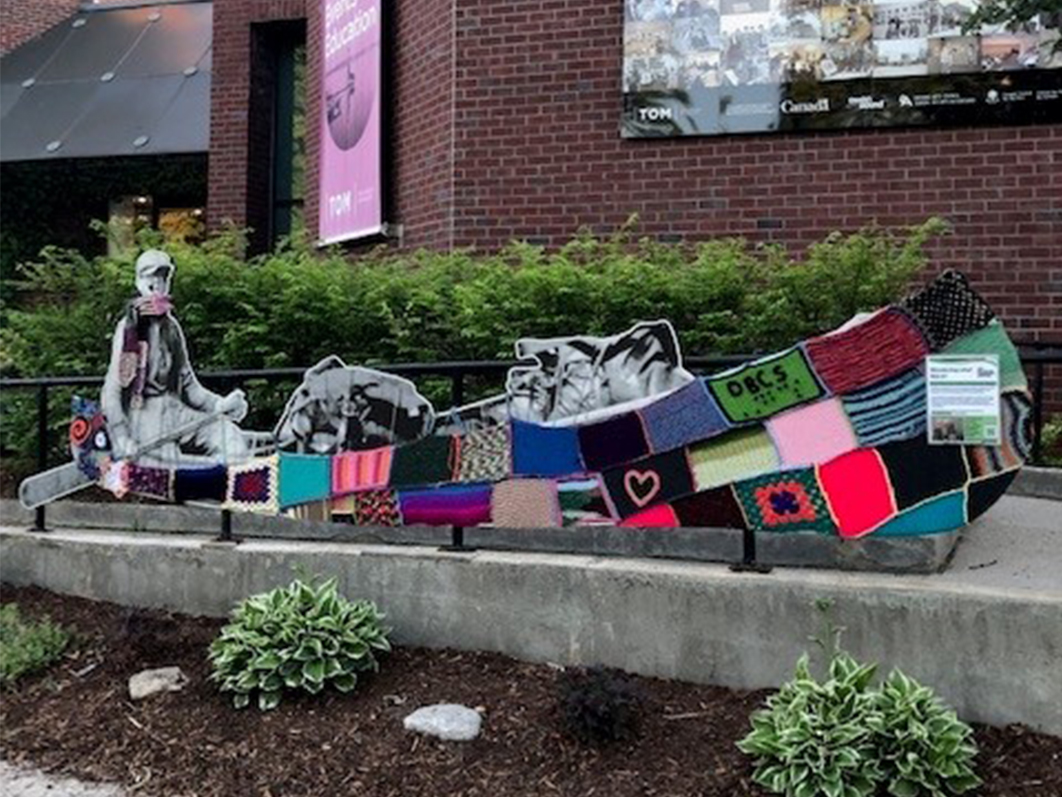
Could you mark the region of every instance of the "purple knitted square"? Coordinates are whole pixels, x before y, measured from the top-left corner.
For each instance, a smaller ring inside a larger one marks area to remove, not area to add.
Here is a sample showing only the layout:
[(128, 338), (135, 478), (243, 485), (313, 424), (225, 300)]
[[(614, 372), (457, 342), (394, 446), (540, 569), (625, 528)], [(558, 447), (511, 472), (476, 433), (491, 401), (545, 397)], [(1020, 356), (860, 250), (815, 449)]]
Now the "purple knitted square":
[(630, 412), (596, 423), (578, 428), (579, 449), (587, 471), (600, 472), (607, 468), (645, 456), (649, 451), (641, 421), (636, 413)]
[(675, 449), (720, 434), (730, 427), (706, 389), (704, 381), (697, 379), (679, 390), (639, 410), (643, 420), (652, 451), (661, 452)]

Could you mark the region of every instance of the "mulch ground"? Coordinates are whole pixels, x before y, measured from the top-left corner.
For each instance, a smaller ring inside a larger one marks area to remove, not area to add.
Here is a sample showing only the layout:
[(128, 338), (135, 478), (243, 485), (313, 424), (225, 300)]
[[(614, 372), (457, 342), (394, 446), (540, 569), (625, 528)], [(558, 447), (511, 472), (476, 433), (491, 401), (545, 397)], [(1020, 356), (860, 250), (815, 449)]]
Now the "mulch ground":
[[(400, 648), (385, 659), (380, 673), (363, 680), (354, 694), (285, 699), (275, 712), (236, 711), (210, 685), (204, 651), (223, 623), (217, 620), (143, 611), (50, 593), (41, 589), (3, 587), (2, 601), (16, 601), (28, 617), (47, 615), (78, 633), (77, 643), (59, 665), (2, 696), (0, 731), (5, 759), (66, 775), (120, 783), (142, 795), (236, 797), (478, 795), (681, 796), (722, 797), (766, 794), (750, 782), (751, 765), (733, 744), (748, 731), (748, 714), (762, 702), (767, 692), (745, 692), (646, 678), (632, 678), (644, 698), (640, 732), (634, 740), (593, 747), (565, 735), (557, 702), (560, 673), (556, 667), (523, 663), (495, 654)], [(1019, 726), (1000, 728), (976, 726), (983, 797), (1059, 797), (1062, 793), (1062, 738), (1039, 735)], [(470, 743), (445, 743), (404, 731), (401, 719), (420, 705), (452, 701), (479, 708), (485, 717), (483, 735)], [(132, 703), (127, 696), (127, 678), (142, 668), (179, 665), (191, 681), (183, 690)]]

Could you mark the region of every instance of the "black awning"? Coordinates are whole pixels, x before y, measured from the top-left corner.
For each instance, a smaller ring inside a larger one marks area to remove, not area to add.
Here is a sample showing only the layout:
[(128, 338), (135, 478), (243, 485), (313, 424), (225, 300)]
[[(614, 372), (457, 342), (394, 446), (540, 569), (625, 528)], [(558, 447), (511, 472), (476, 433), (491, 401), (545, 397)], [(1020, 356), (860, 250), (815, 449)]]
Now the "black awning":
[(147, 5), (84, 10), (0, 59), (0, 162), (32, 160), (208, 151), (209, 144), (212, 14), (211, 2), (172, 2)]

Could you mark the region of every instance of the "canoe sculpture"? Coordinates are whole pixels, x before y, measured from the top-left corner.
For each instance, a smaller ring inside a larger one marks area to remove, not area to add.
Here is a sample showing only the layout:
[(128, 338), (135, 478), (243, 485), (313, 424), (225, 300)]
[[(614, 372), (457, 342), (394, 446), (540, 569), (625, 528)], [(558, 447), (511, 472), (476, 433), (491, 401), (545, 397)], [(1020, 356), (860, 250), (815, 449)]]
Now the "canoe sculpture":
[[(988, 306), (957, 272), (948, 272), (918, 292), (892, 305), (782, 351), (707, 377), (697, 378), (683, 368), (674, 332), (666, 321), (641, 324), (615, 337), (520, 341), (516, 354), (531, 361), (511, 370), (505, 395), (438, 415), (410, 382), (369, 369), (348, 368), (332, 357), (307, 372), (271, 437), (273, 450), (263, 457), (253, 445), (239, 461), (166, 460), (144, 446), (130, 458), (117, 458), (110, 444), (107, 419), (94, 403), (78, 400), (69, 436), (78, 472), (120, 494), (135, 493), (166, 501), (214, 501), (231, 510), (272, 514), (292, 511), (371, 527), (420, 524), (527, 528), (557, 526), (692, 527), (747, 529), (763, 532), (813, 532), (845, 538), (931, 534), (955, 530), (985, 512), (999, 499), (1029, 454), (1031, 402), (1017, 352)], [(998, 356), (1001, 418), (1000, 445), (932, 445), (927, 435), (925, 362), (930, 354), (985, 354)]]

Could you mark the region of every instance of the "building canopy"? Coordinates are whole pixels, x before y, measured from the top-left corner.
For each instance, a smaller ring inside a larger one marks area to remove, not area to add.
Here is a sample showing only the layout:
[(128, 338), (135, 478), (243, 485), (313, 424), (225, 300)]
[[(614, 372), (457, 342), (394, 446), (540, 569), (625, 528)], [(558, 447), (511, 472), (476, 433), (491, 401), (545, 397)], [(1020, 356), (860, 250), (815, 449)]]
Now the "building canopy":
[(209, 143), (212, 21), (211, 2), (173, 2), (134, 6), (86, 8), (0, 59), (0, 162), (129, 155), (207, 152)]

